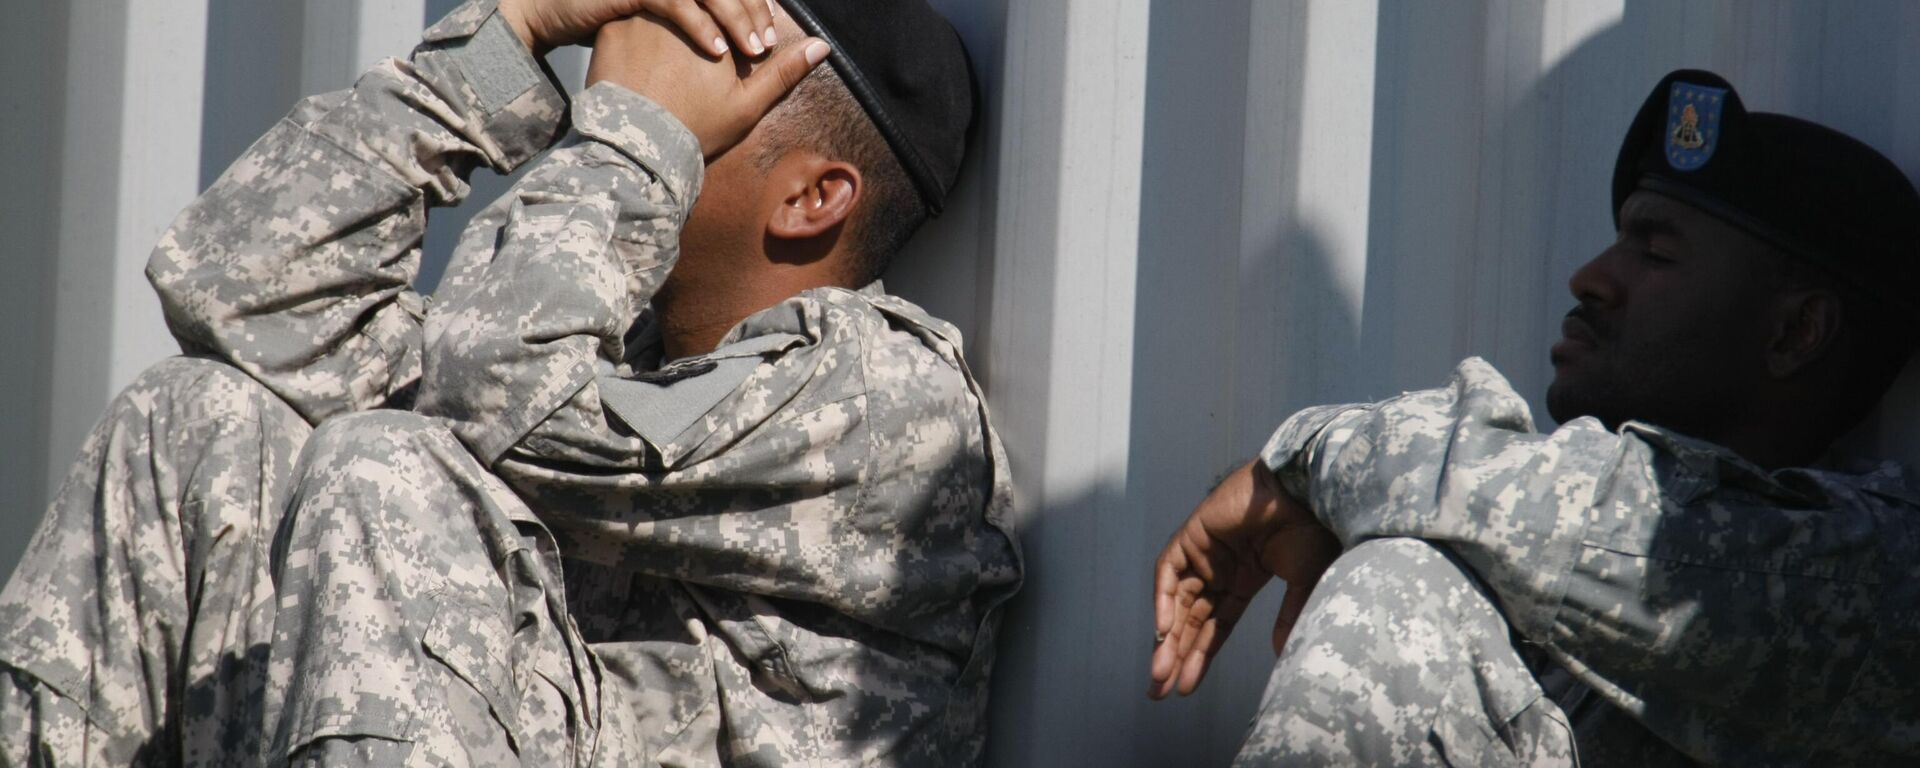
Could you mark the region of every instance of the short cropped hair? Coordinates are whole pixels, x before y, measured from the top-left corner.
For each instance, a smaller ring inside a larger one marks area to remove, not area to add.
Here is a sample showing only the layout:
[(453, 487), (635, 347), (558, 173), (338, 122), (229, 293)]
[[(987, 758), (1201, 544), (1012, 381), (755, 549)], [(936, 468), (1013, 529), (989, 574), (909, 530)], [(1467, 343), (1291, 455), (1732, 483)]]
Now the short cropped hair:
[(846, 234), (850, 246), (849, 281), (859, 286), (880, 278), (894, 257), (927, 218), (927, 210), (896, 155), (832, 66), (818, 66), (762, 123), (767, 136), (753, 161), (764, 174), (792, 150), (806, 148), (835, 161), (850, 163), (861, 171), (864, 189), (861, 200), (847, 223)]

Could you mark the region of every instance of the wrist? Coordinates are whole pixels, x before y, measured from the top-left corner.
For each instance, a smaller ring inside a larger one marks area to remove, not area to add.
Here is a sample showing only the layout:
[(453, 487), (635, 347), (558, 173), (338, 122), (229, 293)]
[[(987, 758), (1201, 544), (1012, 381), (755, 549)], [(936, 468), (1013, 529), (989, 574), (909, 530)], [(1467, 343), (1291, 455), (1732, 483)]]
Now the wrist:
[(543, 56), (549, 51), (540, 42), (533, 30), (533, 26), (519, 3), (508, 0), (501, 0), (497, 8), (497, 13), (526, 49), (537, 57)]
[(1249, 476), (1249, 519), (1259, 536), (1263, 537), (1283, 526), (1285, 504), (1290, 501), (1277, 479), (1262, 461), (1257, 459), (1244, 467)]

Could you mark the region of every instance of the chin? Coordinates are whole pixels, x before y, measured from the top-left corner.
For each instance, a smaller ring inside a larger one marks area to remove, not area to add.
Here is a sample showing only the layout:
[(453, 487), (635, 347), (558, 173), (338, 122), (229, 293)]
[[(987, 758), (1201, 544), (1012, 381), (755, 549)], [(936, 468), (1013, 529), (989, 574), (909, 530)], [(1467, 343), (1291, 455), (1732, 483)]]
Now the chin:
[[(1607, 422), (1602, 415), (1604, 409), (1591, 397), (1592, 391), (1568, 380), (1565, 374), (1557, 375), (1553, 382), (1548, 386), (1546, 394), (1546, 403), (1548, 414), (1557, 424), (1564, 424), (1582, 417), (1593, 416)], [(1607, 429), (1612, 429), (1615, 425), (1608, 422)]]

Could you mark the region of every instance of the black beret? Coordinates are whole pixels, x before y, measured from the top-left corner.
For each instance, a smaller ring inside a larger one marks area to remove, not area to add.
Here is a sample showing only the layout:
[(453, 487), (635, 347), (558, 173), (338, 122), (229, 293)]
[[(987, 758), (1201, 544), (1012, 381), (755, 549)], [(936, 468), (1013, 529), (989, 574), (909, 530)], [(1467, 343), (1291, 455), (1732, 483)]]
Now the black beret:
[(1911, 309), (1920, 281), (1920, 196), (1897, 166), (1869, 146), (1836, 130), (1786, 115), (1747, 111), (1730, 83), (1712, 72), (1680, 69), (1663, 78), (1648, 97), (1629, 128), (1616, 163), (1612, 187), (1615, 224), (1626, 198), (1638, 188), (1674, 197), (1738, 227), (1835, 276), (1896, 309)]
[(932, 215), (938, 216), (959, 172), (974, 111), (974, 87), (966, 54), (956, 30), (923, 0), (782, 0), (782, 5), (808, 34), (826, 40), (832, 47), (829, 61), (893, 150)]

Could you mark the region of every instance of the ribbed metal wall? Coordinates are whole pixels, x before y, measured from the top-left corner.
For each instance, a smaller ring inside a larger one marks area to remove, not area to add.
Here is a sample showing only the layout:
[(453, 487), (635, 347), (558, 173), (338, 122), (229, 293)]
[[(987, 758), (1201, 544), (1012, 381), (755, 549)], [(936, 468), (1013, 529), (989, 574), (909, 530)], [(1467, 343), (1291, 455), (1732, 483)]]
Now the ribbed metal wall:
[[(1263, 597), (1200, 696), (1152, 705), (1143, 698), (1151, 639), (1148, 565), (1166, 536), (1222, 470), (1250, 455), (1285, 414), (1308, 403), (1369, 399), (1438, 383), (1460, 356), (1485, 355), (1537, 402), (1550, 373), (1545, 359), (1573, 268), (1611, 239), (1606, 187), (1619, 133), (1651, 83), (1675, 66), (1710, 67), (1732, 78), (1750, 107), (1799, 114), (1850, 131), (1920, 173), (1920, 4), (1898, 0), (1455, 2), (1351, 0), (936, 0), (967, 36), (987, 97), (984, 123), (951, 213), (928, 228), (891, 277), (895, 288), (962, 325), (1015, 461), (1032, 580), (1007, 620), (991, 757), (996, 765), (1224, 764), (1247, 723), (1271, 661), (1263, 626), (1279, 590)], [(340, 87), (374, 58), (399, 53), (454, 0), (167, 0), (91, 0), (61, 4), (12, 2), (0, 38), (0, 168), (0, 266), (0, 526), (0, 574), (9, 571), (52, 486), (110, 393), (170, 348), (139, 271), (147, 250), (174, 213), (304, 92)], [(1920, 460), (1920, 384), (1911, 375), (1856, 447)], [(428, 251), (444, 255), (463, 214), (433, 224)], [(482, 180), (469, 209), (505, 188), (502, 180)], [(557, 66), (576, 82), (584, 59), (569, 53)]]

